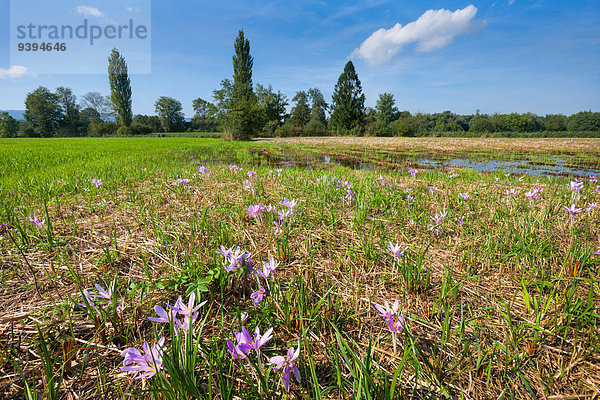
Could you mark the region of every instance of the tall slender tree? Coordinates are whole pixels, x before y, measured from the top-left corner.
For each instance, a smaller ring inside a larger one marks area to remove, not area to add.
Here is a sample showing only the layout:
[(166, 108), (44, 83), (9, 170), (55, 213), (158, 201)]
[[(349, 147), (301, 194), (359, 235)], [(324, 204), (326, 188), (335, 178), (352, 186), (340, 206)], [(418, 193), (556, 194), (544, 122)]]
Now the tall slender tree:
[(111, 100), (113, 109), (117, 115), (117, 121), (122, 126), (130, 126), (132, 121), (132, 102), (131, 98), (132, 94), (130, 80), (128, 76), (127, 65), (125, 60), (114, 47), (109, 58), (108, 72), (111, 91)]
[(234, 44), (235, 55), (232, 57), (233, 63), (233, 92), (234, 100), (239, 102), (251, 100), (254, 96), (252, 82), (252, 78), (253, 58), (250, 54), (250, 44), (248, 39), (244, 35), (243, 30), (240, 30)]
[(332, 98), (332, 105), (331, 124), (335, 129), (348, 130), (360, 127), (364, 118), (364, 107), (365, 97), (362, 91), (361, 84), (352, 61), (348, 61), (343, 72), (338, 79)]
[(226, 133), (225, 137), (235, 140), (249, 140), (255, 133), (259, 131), (263, 123), (263, 110), (258, 104), (253, 90), (252, 81), (252, 76), (253, 58), (250, 54), (250, 43), (245, 37), (243, 31), (240, 30), (234, 45), (235, 53), (233, 57), (233, 82), (231, 108), (227, 115), (226, 129)]

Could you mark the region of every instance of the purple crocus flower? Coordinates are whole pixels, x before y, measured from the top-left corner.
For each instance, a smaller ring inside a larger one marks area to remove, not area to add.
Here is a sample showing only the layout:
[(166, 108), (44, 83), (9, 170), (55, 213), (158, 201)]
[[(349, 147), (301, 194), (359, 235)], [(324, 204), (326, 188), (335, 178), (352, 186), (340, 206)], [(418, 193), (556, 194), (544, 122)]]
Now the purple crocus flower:
[(589, 203), (587, 209), (586, 207), (586, 212), (588, 212), (588, 213), (595, 209), (598, 205), (598, 203), (596, 202), (591, 202), (593, 203)]
[(467, 192), (463, 193), (459, 193), (458, 195), (461, 199), (466, 201), (469, 197), (469, 193), (465, 193)]
[(108, 288), (108, 290), (104, 290), (101, 286), (102, 285), (96, 284), (95, 287), (98, 292), (98, 294), (92, 296), (95, 297), (102, 298), (107, 300), (111, 300), (112, 294), (113, 288), (114, 290), (115, 281), (113, 281)]
[(250, 178), (256, 174), (256, 172), (254, 171), (248, 171), (246, 175), (247, 175), (248, 178)]
[(265, 279), (267, 279), (270, 274), (275, 271), (275, 270), (280, 264), (280, 262), (276, 261), (273, 256), (270, 256), (269, 262), (263, 261), (263, 269), (262, 271), (258, 270), (256, 272), (259, 276)]
[(283, 233), (282, 226), (280, 224), (275, 221), (272, 223), (274, 224), (273, 228), (275, 236)]
[(232, 164), (227, 167), (232, 171), (237, 172), (240, 168), (237, 166)]
[(504, 193), (507, 197), (513, 196), (517, 193), (515, 189), (511, 188), (507, 189)]
[(571, 181), (570, 184), (567, 185), (571, 190), (572, 191), (576, 193), (582, 190), (584, 186), (584, 183), (580, 181), (574, 180), (576, 181)]
[(202, 302), (195, 306), (195, 294), (196, 293), (192, 292), (189, 297), (186, 305), (183, 301), (180, 295), (172, 310), (184, 316), (184, 320), (180, 327), (185, 331), (187, 331), (191, 324), (195, 322), (198, 316), (197, 310), (208, 302), (206, 301)]
[(192, 181), (189, 179), (184, 178), (180, 178), (178, 179), (177, 179), (170, 184), (173, 186), (180, 186), (189, 184)]
[(39, 220), (37, 216), (35, 214), (31, 217), (28, 217), (29, 222), (33, 224), (34, 226), (38, 227), (42, 226), (45, 222), (45, 219)]
[(249, 351), (253, 349), (258, 351), (265, 344), (272, 338), (272, 334), (273, 328), (269, 328), (261, 337), (259, 326), (255, 327), (254, 335), (250, 335), (246, 328), (242, 326), (242, 334), (244, 341), (239, 344), (239, 348), (248, 355)]
[(177, 319), (176, 314), (177, 316), (177, 311), (175, 310), (167, 304), (168, 311), (158, 305), (154, 306), (154, 310), (159, 317), (150, 317), (147, 319), (154, 322), (163, 323), (169, 323), (173, 322), (177, 326), (181, 327), (181, 322)]
[(122, 371), (139, 373), (143, 373), (135, 378), (137, 379), (153, 377), (162, 368), (163, 362), (162, 355), (165, 338), (161, 337), (151, 349), (147, 341), (143, 345), (144, 355), (137, 349), (132, 347), (125, 349), (122, 353), (124, 366), (120, 368)]
[(91, 179), (93, 180), (89, 181), (97, 187), (101, 186), (102, 184), (102, 180), (100, 179)]
[(199, 174), (200, 173), (205, 174), (209, 174), (212, 172), (206, 168), (208, 167), (202, 166), (198, 169)]
[(401, 332), (404, 326), (404, 317), (400, 315), (394, 316), (396, 315), (389, 315), (385, 320), (388, 327), (392, 333), (396, 334)]
[(292, 209), (297, 205), (297, 201), (294, 199), (295, 200), (290, 200), (286, 198), (284, 198), (284, 201), (279, 203), (281, 205), (288, 208), (288, 209)]
[(457, 220), (458, 222), (461, 226), (464, 225), (465, 221), (465, 217), (458, 217)]
[(389, 305), (387, 301), (384, 302), (384, 305), (380, 305), (376, 303), (373, 303), (375, 308), (379, 311), (378, 317), (379, 316), (380, 316), (384, 318), (388, 318), (390, 316), (397, 314), (399, 310), (399, 300), (395, 300), (395, 301), (391, 307)]
[(534, 191), (529, 191), (524, 194), (524, 195), (532, 200), (536, 200), (537, 196), (536, 198), (537, 193)]
[(596, 251), (598, 252), (593, 253), (594, 256), (600, 256), (600, 250)]
[(253, 301), (254, 306), (258, 306), (259, 304), (263, 299), (266, 292), (265, 288), (260, 284), (260, 281), (257, 281), (259, 287), (258, 291), (252, 293), (250, 297)]
[(418, 172), (419, 171), (413, 168), (410, 168), (408, 172), (412, 175), (414, 176), (412, 177), (416, 176), (416, 175)]
[(258, 218), (262, 215), (263, 211), (263, 207), (260, 203), (256, 205), (252, 205), (248, 207), (246, 214), (254, 218)]
[(571, 207), (569, 207), (563, 206), (563, 209), (568, 212), (572, 216), (574, 216), (582, 212), (582, 209), (580, 208), (576, 208), (576, 205), (572, 203)]
[(436, 213), (434, 216), (430, 217), (435, 223), (439, 225), (439, 224), (443, 223), (444, 219), (447, 214), (447, 211), (443, 210), (443, 211)]
[(594, 183), (598, 182), (597, 178), (595, 177), (597, 176), (590, 176), (590, 183)]
[(429, 186), (429, 191), (432, 193), (436, 191), (437, 189), (437, 187), (435, 186)]
[(404, 249), (398, 244), (393, 244), (390, 240), (388, 244), (387, 250), (391, 252), (392, 255), (396, 258), (400, 258), (404, 253), (406, 249), (404, 247)]
[(284, 385), (286, 392), (289, 392), (290, 379), (290, 372), (294, 372), (293, 373), (298, 383), (302, 382), (301, 381), (301, 377), (298, 369), (294, 361), (298, 358), (300, 351), (300, 347), (299, 345), (295, 352), (293, 347), (290, 347), (285, 357), (283, 356), (275, 356), (270, 358), (270, 363), (274, 365), (273, 369), (283, 369), (282, 374), (282, 378), (284, 382)]

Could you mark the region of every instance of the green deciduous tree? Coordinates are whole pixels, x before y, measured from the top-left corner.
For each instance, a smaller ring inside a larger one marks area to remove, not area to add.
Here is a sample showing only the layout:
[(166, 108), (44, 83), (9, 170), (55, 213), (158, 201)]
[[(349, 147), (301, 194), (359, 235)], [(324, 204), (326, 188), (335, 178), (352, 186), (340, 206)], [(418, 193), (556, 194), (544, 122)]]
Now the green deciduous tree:
[(132, 121), (132, 102), (131, 98), (132, 94), (130, 80), (128, 76), (127, 67), (125, 60), (116, 49), (113, 49), (109, 58), (108, 73), (111, 91), (111, 100), (113, 109), (117, 116), (117, 120), (121, 126), (129, 126)]
[(6, 112), (0, 112), (0, 137), (10, 138), (16, 136), (18, 131), (18, 122), (11, 116)]
[(160, 96), (155, 104), (155, 110), (160, 120), (162, 128), (166, 132), (173, 132), (177, 130), (181, 130), (184, 122), (184, 115), (182, 111), (182, 104), (176, 99), (170, 97)]
[(44, 87), (40, 87), (27, 95), (25, 104), (26, 108), (25, 113), (25, 119), (30, 122), (33, 134), (38, 137), (51, 137), (55, 136), (60, 125), (63, 115), (58, 96)]
[(330, 120), (332, 127), (339, 130), (348, 130), (360, 127), (363, 121), (365, 96), (362, 92), (361, 84), (352, 62), (348, 61), (344, 68), (343, 72), (338, 79), (332, 98), (332, 112)]
[(214, 132), (217, 128), (217, 122), (218, 108), (212, 103), (201, 98), (196, 98), (198, 99), (193, 100), (193, 107), (195, 114), (192, 119), (192, 123), (195, 127), (197, 129), (204, 132)]
[(56, 94), (58, 98), (58, 102), (62, 109), (63, 117), (61, 121), (59, 130), (62, 136), (79, 136), (87, 134), (83, 130), (83, 126), (80, 117), (80, 110), (77, 103), (77, 99), (70, 88), (58, 87), (56, 90)]
[(600, 112), (584, 111), (572, 115), (568, 117), (567, 130), (572, 131), (600, 131)]

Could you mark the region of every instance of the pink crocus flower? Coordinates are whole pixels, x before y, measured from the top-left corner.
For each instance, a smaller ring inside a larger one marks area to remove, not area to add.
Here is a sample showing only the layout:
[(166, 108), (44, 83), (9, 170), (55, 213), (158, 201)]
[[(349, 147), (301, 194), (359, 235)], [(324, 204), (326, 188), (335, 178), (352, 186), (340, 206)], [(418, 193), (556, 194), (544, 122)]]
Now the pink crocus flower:
[(102, 184), (102, 180), (100, 179), (91, 179), (93, 180), (89, 181), (97, 187), (101, 186)]

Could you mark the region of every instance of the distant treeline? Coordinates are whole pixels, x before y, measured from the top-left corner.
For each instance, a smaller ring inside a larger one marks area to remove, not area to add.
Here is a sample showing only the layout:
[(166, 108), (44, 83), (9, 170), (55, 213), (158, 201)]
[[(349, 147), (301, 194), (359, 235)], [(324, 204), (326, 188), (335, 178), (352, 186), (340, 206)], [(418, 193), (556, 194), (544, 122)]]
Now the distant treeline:
[[(274, 92), (271, 87), (258, 86), (256, 91), (261, 115), (259, 136), (273, 137), (345, 135), (360, 136), (399, 136), (506, 137), (600, 137), (600, 112), (585, 111), (567, 116), (560, 114), (551, 114), (544, 116), (528, 113), (459, 115), (448, 111), (432, 114), (397, 111), (393, 105), (393, 97), (388, 94), (382, 94), (375, 108), (366, 108), (362, 123), (350, 129), (342, 129), (332, 126), (323, 97), (318, 89), (298, 92), (294, 98), (294, 104), (290, 113), (286, 113), (287, 100), (281, 92)], [(5, 112), (0, 112), (0, 137), (71, 137), (84, 136), (143, 135), (166, 132), (220, 132), (225, 130), (226, 121), (222, 109), (230, 82), (225, 79), (220, 90), (215, 90), (215, 104), (198, 98), (194, 102), (195, 116), (187, 122), (181, 113), (181, 103), (174, 99), (162, 97), (157, 103), (173, 108), (177, 117), (167, 120), (156, 115), (135, 115), (129, 127), (121, 127), (114, 121), (110, 99), (94, 92), (84, 95), (78, 103), (69, 88), (58, 88), (54, 93), (41, 86), (27, 96), (25, 121), (18, 121)], [(386, 101), (392, 100), (391, 107), (385, 105)]]

